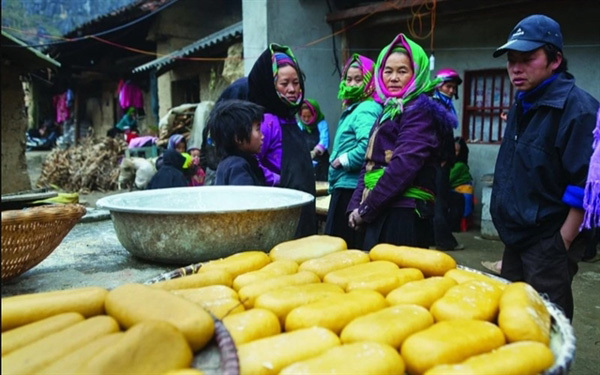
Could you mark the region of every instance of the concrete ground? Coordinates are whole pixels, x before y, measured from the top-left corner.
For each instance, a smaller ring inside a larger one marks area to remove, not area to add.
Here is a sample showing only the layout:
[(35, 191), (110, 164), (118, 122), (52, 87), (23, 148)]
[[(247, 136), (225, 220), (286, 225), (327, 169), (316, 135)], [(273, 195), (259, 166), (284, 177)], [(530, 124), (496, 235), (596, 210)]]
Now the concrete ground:
[[(1, 293), (3, 297), (40, 291), (95, 285), (110, 288), (129, 282), (143, 282), (161, 273), (176, 268), (169, 265), (150, 263), (131, 256), (120, 244), (110, 220), (101, 220), (76, 225), (54, 252), (38, 265), (15, 279), (2, 283)], [(573, 325), (577, 341), (576, 356), (569, 374), (578, 375), (599, 374), (600, 362), (600, 294), (597, 290), (600, 285), (600, 262), (592, 263), (582, 262), (573, 284), (575, 304), (575, 314)], [(482, 238), (478, 229), (474, 228), (470, 232), (456, 233), (457, 240), (466, 246), (464, 250), (448, 252), (459, 264), (486, 272), (480, 261), (501, 259), (503, 249), (502, 242)], [(93, 208), (97, 199), (108, 194), (114, 194), (118, 192), (101, 193), (94, 192), (80, 197), (80, 201), (89, 207)]]

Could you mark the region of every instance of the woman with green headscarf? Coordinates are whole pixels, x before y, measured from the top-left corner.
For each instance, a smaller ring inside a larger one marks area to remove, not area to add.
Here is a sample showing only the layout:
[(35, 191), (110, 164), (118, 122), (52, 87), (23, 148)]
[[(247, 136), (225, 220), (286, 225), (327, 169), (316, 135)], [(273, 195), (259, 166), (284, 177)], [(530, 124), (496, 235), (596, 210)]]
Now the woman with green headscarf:
[(300, 108), (298, 115), (298, 124), (307, 147), (310, 153), (315, 173), (315, 177), (316, 181), (327, 181), (328, 162), (329, 156), (328, 150), (329, 146), (329, 134), (328, 125), (317, 101), (313, 99), (305, 99)]
[(455, 120), (442, 106), (425, 94), (440, 82), (430, 79), (428, 56), (421, 47), (400, 33), (379, 55), (375, 68), (375, 90), (383, 105), (383, 113), (375, 123), (371, 131), (364, 162), (356, 189), (348, 206), (349, 217), (348, 224), (353, 229), (365, 229), (363, 249), (369, 250), (378, 243), (425, 247), (431, 245), (433, 204), (435, 200), (435, 167), (454, 155), (452, 131)]
[(329, 182), (330, 203), (324, 231), (325, 234), (342, 238), (346, 241), (348, 248), (357, 249), (362, 248), (362, 232), (354, 230), (348, 227), (348, 215), (346, 211), (354, 190), (357, 186), (360, 172), (364, 160), (370, 129), (382, 112), (382, 107), (375, 97), (375, 87), (373, 78), (374, 70), (374, 61), (364, 56), (355, 53), (347, 61), (344, 67), (339, 87), (338, 98), (342, 100), (344, 109), (337, 126), (329, 160), (328, 182)]

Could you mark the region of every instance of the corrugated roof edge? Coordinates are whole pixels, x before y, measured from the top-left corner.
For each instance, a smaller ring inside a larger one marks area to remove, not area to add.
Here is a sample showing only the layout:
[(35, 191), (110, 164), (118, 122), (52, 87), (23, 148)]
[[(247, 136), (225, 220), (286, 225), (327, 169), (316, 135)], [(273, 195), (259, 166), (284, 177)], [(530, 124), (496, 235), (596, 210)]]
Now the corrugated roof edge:
[(195, 42), (169, 54), (156, 59), (137, 67), (132, 70), (133, 74), (154, 68), (159, 68), (171, 64), (177, 59), (188, 55), (199, 50), (221, 42), (228, 38), (243, 34), (243, 22), (241, 21), (236, 23), (200, 39)]
[(26, 48), (32, 53), (41, 59), (57, 67), (61, 67), (61, 63), (55, 60), (49, 56), (43, 53), (37, 49), (29, 46), (23, 41), (2, 30), (1, 36), (5, 38), (24, 48)]
[(108, 18), (115, 17), (133, 9), (137, 8), (143, 13), (149, 13), (166, 4), (178, 0), (154, 0), (150, 1), (146, 0), (132, 0), (129, 4), (100, 15), (83, 23), (79, 25), (75, 28), (65, 33), (65, 36), (74, 36), (82, 29), (94, 24), (99, 23)]

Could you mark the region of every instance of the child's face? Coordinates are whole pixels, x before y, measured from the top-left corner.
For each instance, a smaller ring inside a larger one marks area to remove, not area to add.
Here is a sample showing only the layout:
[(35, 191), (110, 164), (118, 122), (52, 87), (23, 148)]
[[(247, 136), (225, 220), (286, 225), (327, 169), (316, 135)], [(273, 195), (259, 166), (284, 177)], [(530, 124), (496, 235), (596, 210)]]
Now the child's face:
[(309, 108), (303, 108), (300, 115), (301, 119), (304, 124), (310, 124), (310, 123), (312, 119), (312, 114)]
[(181, 142), (177, 144), (175, 150), (180, 153), (185, 153), (186, 151), (186, 146), (185, 142)]
[(193, 149), (189, 151), (190, 155), (194, 158), (199, 158), (200, 156), (200, 150), (196, 149)]
[(239, 149), (242, 151), (254, 154), (256, 154), (260, 152), (262, 146), (263, 136), (260, 125), (260, 122), (254, 122), (252, 125), (252, 130), (250, 136), (250, 141), (242, 141), (239, 145)]

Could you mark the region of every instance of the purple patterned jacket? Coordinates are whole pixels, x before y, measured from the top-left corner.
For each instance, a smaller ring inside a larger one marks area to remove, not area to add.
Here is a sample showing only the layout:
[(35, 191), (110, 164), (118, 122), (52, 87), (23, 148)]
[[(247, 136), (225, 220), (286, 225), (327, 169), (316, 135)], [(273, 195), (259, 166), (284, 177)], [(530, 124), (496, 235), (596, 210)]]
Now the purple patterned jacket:
[[(442, 158), (440, 149), (442, 132), (451, 135), (453, 123), (457, 120), (443, 106), (423, 93), (405, 105), (404, 112), (393, 120), (387, 119), (381, 124), (377, 121), (371, 130), (370, 141), (357, 186), (347, 209), (348, 213), (357, 208), (360, 216), (367, 222), (371, 222), (386, 209), (391, 207), (412, 208), (416, 206), (415, 199), (404, 197), (403, 194), (407, 188), (417, 186), (435, 193), (435, 166), (441, 164)], [(385, 172), (363, 202), (363, 192), (365, 188), (364, 177), (366, 170), (381, 168), (385, 166)]]
[(263, 121), (261, 124), (261, 130), (264, 137), (261, 149), (257, 156), (259, 161), (259, 165), (264, 173), (267, 186), (279, 186), (281, 170), (282, 144), (282, 133), (281, 126), (285, 126), (291, 124), (297, 126), (295, 119), (291, 117), (288, 121), (270, 113), (265, 113)]

